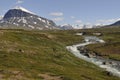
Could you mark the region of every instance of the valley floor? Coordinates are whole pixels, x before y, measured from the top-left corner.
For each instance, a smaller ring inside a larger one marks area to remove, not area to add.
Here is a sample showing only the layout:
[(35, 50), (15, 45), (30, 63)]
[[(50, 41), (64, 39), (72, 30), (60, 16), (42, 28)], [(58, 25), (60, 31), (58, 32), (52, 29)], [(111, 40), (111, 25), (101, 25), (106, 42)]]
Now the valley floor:
[[(101, 29), (97, 30), (68, 30), (64, 31), (60, 30), (44, 31), (33, 31), (21, 30), (15, 29), (17, 30), (13, 30), (5, 29), (7, 30), (1, 29), (0, 32), (0, 80), (48, 80), (52, 79), (59, 80), (119, 80), (120, 78), (116, 77), (112, 75), (108, 75), (107, 72), (101, 69), (95, 65), (80, 59), (76, 57), (68, 51), (67, 52), (66, 46), (67, 46), (83, 42), (83, 37), (81, 36), (76, 35), (76, 33), (80, 32), (84, 32), (89, 33), (85, 35), (89, 35), (93, 32), (100, 31), (105, 35), (99, 37), (101, 37), (106, 41), (108, 41), (112, 43), (110, 44), (106, 44), (105, 48), (109, 47), (109, 45), (114, 46), (118, 46), (113, 48), (116, 50), (116, 55), (118, 56), (114, 56), (111, 52), (108, 57), (119, 60), (120, 56), (118, 51), (117, 51), (119, 47), (119, 33), (118, 29), (115, 29), (113, 33), (109, 32), (109, 30), (105, 30)], [(92, 50), (98, 45), (89, 45), (93, 47), (86, 46), (90, 49)], [(105, 51), (100, 48), (102, 50), (98, 50), (98, 51), (105, 52)], [(118, 39), (114, 41), (114, 38)]]

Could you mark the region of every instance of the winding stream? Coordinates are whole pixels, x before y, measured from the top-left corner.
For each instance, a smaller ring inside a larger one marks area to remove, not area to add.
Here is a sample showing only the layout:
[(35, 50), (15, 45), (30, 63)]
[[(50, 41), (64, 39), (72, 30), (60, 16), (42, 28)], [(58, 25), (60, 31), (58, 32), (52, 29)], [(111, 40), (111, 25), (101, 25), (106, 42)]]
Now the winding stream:
[[(96, 57), (91, 57), (91, 58), (82, 54), (80, 51), (79, 49), (78, 51), (78, 47), (83, 47), (90, 44), (100, 43), (104, 43), (104, 41), (98, 38), (93, 36), (88, 36), (90, 37), (85, 37), (85, 43), (75, 44), (77, 45), (68, 46), (66, 47), (68, 51), (69, 51), (75, 55), (77, 57), (86, 61), (94, 64), (100, 67), (101, 68), (102, 68), (111, 73), (112, 75), (120, 77), (120, 61), (110, 60), (112, 59), (107, 59)], [(111, 64), (102, 64), (105, 62), (109, 63)]]

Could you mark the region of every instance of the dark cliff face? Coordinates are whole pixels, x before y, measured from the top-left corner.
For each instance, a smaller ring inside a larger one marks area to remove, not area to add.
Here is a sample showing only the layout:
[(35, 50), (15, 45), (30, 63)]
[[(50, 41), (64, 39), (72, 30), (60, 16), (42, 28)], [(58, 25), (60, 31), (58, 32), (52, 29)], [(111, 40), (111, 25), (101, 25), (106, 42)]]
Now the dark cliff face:
[(110, 25), (113, 26), (120, 26), (120, 21), (118, 21), (112, 24)]
[(0, 21), (0, 25), (3, 26), (7, 26), (12, 25), (10, 26), (14, 25), (12, 26), (18, 26), (24, 28), (37, 29), (41, 30), (48, 29), (57, 29), (56, 25), (53, 21), (39, 16), (28, 12), (21, 9), (10, 9), (4, 16), (2, 20)]
[(114, 23), (109, 25), (101, 26), (99, 27), (102, 28), (100, 27), (105, 28), (119, 28), (120, 26), (120, 21), (118, 21)]
[(103, 26), (103, 28), (119, 28), (120, 26), (120, 21), (118, 21), (114, 23), (106, 26)]
[(29, 13), (27, 13), (21, 10), (13, 9), (12, 9), (8, 11), (3, 18), (4, 19), (8, 19), (14, 17), (30, 17), (32, 15)]

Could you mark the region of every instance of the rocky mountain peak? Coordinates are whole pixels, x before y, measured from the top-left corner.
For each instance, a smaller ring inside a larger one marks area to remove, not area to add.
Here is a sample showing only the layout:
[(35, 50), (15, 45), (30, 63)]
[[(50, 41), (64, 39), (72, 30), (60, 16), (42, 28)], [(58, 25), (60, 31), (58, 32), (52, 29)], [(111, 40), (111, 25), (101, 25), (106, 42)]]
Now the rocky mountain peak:
[(26, 9), (22, 7), (18, 6), (9, 10), (8, 11), (4, 16), (2, 20), (0, 20), (0, 26), (2, 26), (6, 27), (6, 25), (9, 29), (11, 25), (12, 26), (18, 26), (14, 28), (18, 28), (17, 27), (24, 29), (28, 29), (26, 28), (31, 29), (37, 29), (41, 30), (48, 29), (56, 29), (57, 28), (55, 23), (53, 21), (43, 17), (41, 17)]

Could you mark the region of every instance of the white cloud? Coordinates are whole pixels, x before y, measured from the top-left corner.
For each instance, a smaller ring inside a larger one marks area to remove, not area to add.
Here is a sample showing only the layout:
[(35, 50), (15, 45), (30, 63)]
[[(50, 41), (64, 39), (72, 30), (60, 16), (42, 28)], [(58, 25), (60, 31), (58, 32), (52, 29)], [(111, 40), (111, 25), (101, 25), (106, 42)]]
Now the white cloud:
[(75, 23), (79, 24), (83, 22), (81, 20), (77, 20), (76, 19)]
[(94, 24), (94, 26), (102, 26), (102, 24), (101, 23), (98, 23)]
[(62, 17), (56, 17), (58, 18), (53, 18), (52, 20), (57, 22), (62, 21), (65, 19)]
[(84, 24), (88, 25), (92, 25), (92, 23), (88, 22)]
[(20, 4), (24, 2), (23, 0), (17, 0), (16, 4)]
[(69, 17), (72, 19), (75, 19), (75, 17), (73, 16)]
[(48, 15), (55, 16), (63, 16), (63, 13), (61, 12), (53, 12)]

